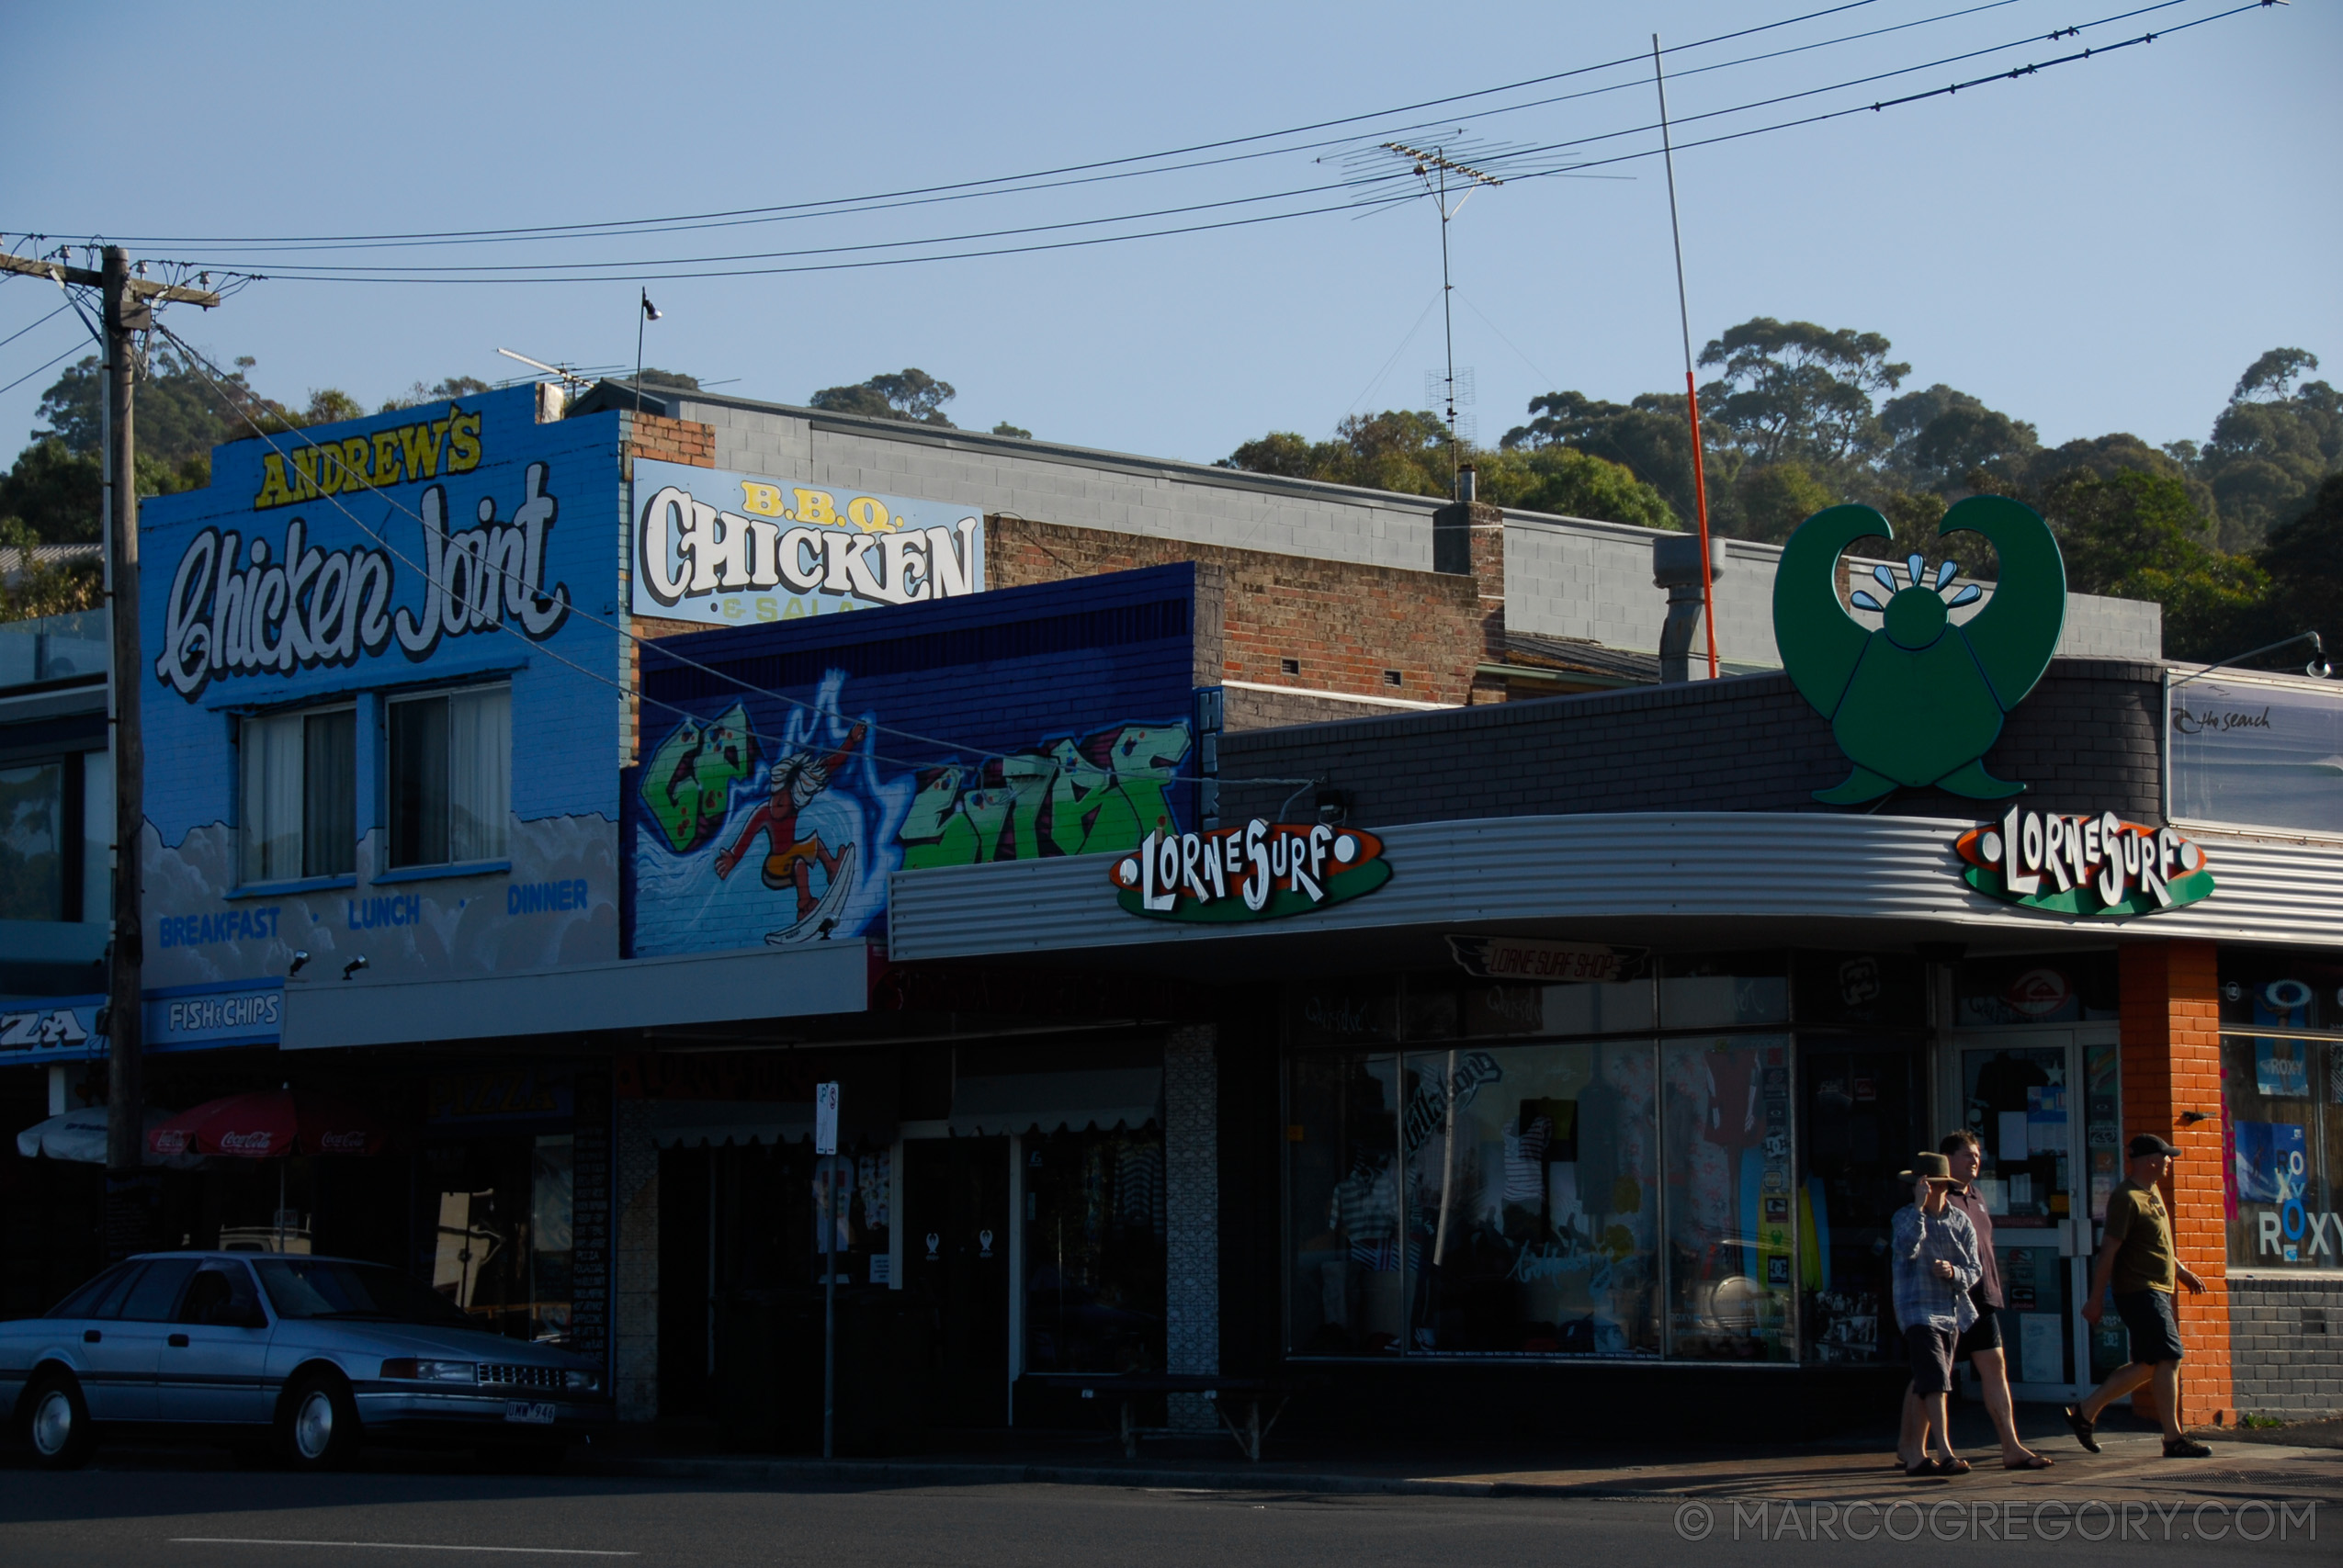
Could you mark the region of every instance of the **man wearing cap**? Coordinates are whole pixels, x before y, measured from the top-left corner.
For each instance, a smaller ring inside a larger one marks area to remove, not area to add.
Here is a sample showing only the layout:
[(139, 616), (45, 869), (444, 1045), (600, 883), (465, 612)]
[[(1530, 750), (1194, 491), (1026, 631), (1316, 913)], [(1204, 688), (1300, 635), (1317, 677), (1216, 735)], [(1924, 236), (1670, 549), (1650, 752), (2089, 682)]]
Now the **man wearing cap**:
[[(1966, 1474), (1972, 1467), (1952, 1452), (1947, 1410), (1956, 1342), (1976, 1319), (1977, 1310), (1969, 1292), (1983, 1276), (1975, 1231), (1966, 1214), (1949, 1201), (1954, 1182), (1946, 1156), (1930, 1152), (1915, 1156), (1915, 1168), (1898, 1174), (1914, 1184), (1914, 1202), (1896, 1212), (1892, 1225), (1893, 1303), (1905, 1337), (1913, 1376), (1897, 1454), (1908, 1476)], [(1941, 1450), (1941, 1457), (1930, 1458), (1931, 1445)]]
[(2153, 1380), (2165, 1437), (2165, 1457), (2207, 1457), (2212, 1450), (2186, 1437), (2179, 1423), (2179, 1365), (2184, 1354), (2173, 1306), (2176, 1281), (2196, 1293), (2205, 1291), (2202, 1280), (2177, 1260), (2168, 1214), (2156, 1187), (2181, 1151), (2157, 1135), (2143, 1133), (2129, 1143), (2127, 1179), (2114, 1189), (2108, 1201), (2103, 1243), (2093, 1266), (2089, 1296), (2081, 1315), (2094, 1326), (2100, 1322), (2109, 1292), (2129, 1334), (2130, 1359), (2078, 1405), (2062, 1412), (2084, 1448), (2100, 1452), (2093, 1427), (2105, 1406)]

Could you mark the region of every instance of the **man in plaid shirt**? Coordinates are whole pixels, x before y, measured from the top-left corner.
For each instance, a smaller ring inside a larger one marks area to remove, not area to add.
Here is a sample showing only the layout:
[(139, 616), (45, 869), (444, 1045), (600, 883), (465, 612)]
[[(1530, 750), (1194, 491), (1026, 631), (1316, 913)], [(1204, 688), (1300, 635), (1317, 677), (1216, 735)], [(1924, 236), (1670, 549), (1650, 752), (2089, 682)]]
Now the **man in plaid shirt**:
[[(1972, 1466), (1952, 1453), (1947, 1412), (1955, 1344), (1977, 1316), (1970, 1291), (1983, 1276), (1975, 1230), (1964, 1213), (1949, 1201), (1953, 1182), (1947, 1156), (1931, 1152), (1916, 1155), (1916, 1168), (1898, 1174), (1914, 1183), (1914, 1201), (1894, 1215), (1891, 1247), (1895, 1309), (1905, 1337), (1913, 1375), (1898, 1456), (1908, 1476), (1967, 1473)], [(1930, 1458), (1931, 1437), (1940, 1453)]]

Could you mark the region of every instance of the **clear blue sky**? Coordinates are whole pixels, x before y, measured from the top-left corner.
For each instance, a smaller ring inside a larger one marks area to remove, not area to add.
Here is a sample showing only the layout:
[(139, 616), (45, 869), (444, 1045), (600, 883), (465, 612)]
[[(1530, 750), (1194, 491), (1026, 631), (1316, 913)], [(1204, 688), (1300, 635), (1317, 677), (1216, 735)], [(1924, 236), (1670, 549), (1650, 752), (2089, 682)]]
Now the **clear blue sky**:
[[(787, 203), (1019, 173), (1355, 115), (1584, 65), (1818, 8), (1809, 4), (1501, 5), (892, 6), (607, 5), (8, 6), (0, 17), (0, 94), (15, 128), (0, 186), (0, 229), (59, 236), (312, 235), (557, 223)], [(2326, 0), (2303, 0), (1957, 96), (1681, 152), (1678, 164), (1696, 341), (1760, 312), (1885, 333), (1920, 386), (1945, 380), (2038, 425), (2048, 442), (2126, 429), (2155, 442), (2204, 435), (2241, 368), (2271, 345), (2305, 346), (2343, 376), (2341, 21)], [(1125, 244), (860, 271), (657, 281), (648, 360), (775, 400), (912, 364), (956, 383), (961, 425), (1007, 419), (1050, 438), (1205, 460), (1273, 427), (1324, 436), (1347, 412), (1424, 404), (1424, 373), (1440, 360), (1436, 220), (1422, 202)], [(1560, 386), (1615, 399), (1681, 383), (1664, 179), (1648, 159), (1601, 169), (1630, 179), (1532, 179), (1478, 194), (1454, 222), (1457, 360), (1477, 373), (1478, 429), (1492, 443), (1536, 393)], [(211, 353), (256, 356), (255, 385), (290, 402), (330, 384), (373, 404), (420, 378), (515, 371), (496, 347), (584, 365), (631, 362), (637, 271), (575, 284), (444, 287), (266, 280), (208, 318), (182, 309), (170, 319)], [(504, 256), (375, 253), (372, 260), (548, 262), (798, 249), (1056, 222), (1300, 188), (1353, 173), (1341, 147), (1141, 179), (855, 217), (531, 247)], [(2049, 44), (2040, 35), (2127, 7), (2018, 0), (1965, 18), (1679, 80), (1670, 107), (1681, 118), (2033, 36), (2032, 46), (1683, 130), (1685, 139), (1977, 75), (2223, 10), (2202, 0)], [(1364, 142), (1405, 121), (1491, 141), (1547, 143), (1643, 126), (1652, 118), (1647, 71), (1625, 67), (1545, 88), (1621, 90), (1507, 115), (1477, 105), (1344, 128)], [(1954, 11), (1964, 0), (1879, 0), (1833, 17), (1670, 58), (1671, 72)], [(69, 315), (0, 347), (0, 384), (74, 344)], [(55, 307), (51, 285), (0, 284), (0, 337)], [(51, 371), (0, 396), (0, 453), (14, 452)], [(359, 260), (340, 254), (262, 257), (233, 244), (150, 244), (141, 254), (265, 262)], [(1590, 144), (1592, 156), (1651, 146), (1642, 135)]]

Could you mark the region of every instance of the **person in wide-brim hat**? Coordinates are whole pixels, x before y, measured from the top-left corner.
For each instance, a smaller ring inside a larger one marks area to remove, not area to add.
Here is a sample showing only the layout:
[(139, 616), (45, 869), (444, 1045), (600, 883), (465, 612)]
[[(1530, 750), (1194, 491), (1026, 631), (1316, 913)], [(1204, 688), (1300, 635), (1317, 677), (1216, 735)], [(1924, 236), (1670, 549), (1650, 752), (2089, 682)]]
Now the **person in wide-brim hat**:
[(1948, 1476), (1967, 1473), (1972, 1467), (1952, 1450), (1947, 1407), (1956, 1343), (1976, 1317), (1970, 1289), (1983, 1277), (1975, 1232), (1965, 1213), (1949, 1202), (1953, 1180), (1946, 1156), (1924, 1150), (1899, 1177), (1913, 1183), (1914, 1201), (1894, 1214), (1891, 1247), (1895, 1309), (1904, 1335), (1912, 1374), (1897, 1455), (1907, 1476)]

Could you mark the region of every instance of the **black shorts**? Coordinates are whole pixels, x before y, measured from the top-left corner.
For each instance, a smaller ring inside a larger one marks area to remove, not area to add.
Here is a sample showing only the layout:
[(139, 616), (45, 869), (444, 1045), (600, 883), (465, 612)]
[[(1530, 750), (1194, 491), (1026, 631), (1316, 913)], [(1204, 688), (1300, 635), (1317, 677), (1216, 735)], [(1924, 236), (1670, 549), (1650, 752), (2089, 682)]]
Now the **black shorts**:
[(2136, 1364), (2152, 1365), (2182, 1359), (2184, 1352), (2173, 1305), (2173, 1293), (2152, 1290), (2113, 1294), (2112, 1301), (2130, 1337), (2130, 1360)]
[(2003, 1349), (2004, 1342), (1996, 1310), (1980, 1302), (1976, 1303), (1979, 1316), (1970, 1328), (1960, 1336), (1953, 1352), (1956, 1359), (1968, 1359), (1982, 1351), (1998, 1351)]
[(1911, 1370), (1913, 1392), (1924, 1395), (1949, 1393), (1952, 1385), (1952, 1370), (1955, 1336), (1951, 1329), (1918, 1324), (1905, 1328), (1906, 1348)]

